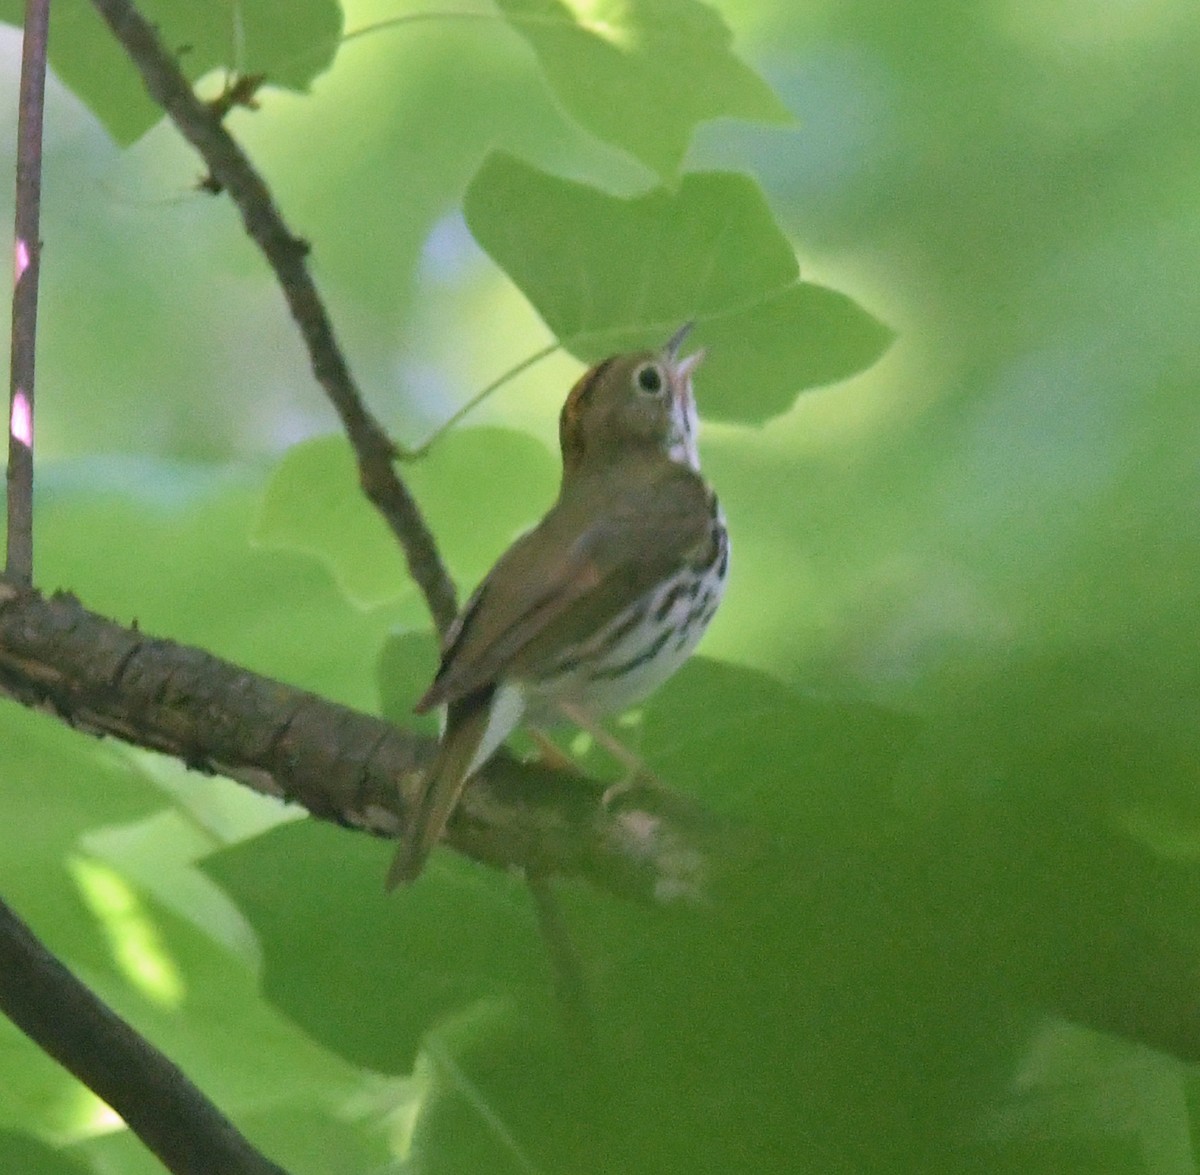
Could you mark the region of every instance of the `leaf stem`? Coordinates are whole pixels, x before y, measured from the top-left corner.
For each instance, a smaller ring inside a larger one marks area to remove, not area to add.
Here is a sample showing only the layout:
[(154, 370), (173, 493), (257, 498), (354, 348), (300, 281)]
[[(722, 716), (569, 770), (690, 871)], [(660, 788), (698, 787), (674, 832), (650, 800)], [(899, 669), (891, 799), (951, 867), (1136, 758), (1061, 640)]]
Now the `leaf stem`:
[(427, 10), (380, 19), (347, 31), (336, 37), (325, 39), (287, 58), (276, 67), (277, 71), (294, 66), (351, 42), (376, 34), (419, 24), (460, 22), (503, 23), (513, 27), (526, 26), (567, 27), (586, 32), (597, 31), (586, 22), (555, 13), (535, 14), (504, 13), (493, 11), (451, 10), (447, 11)]
[(403, 459), (415, 459), (425, 456), (437, 440), (447, 431), (469, 414), (481, 403), (502, 386), (550, 355), (561, 349), (561, 343), (555, 342), (526, 357), (491, 382), (459, 408), (430, 434), (422, 444), (413, 449), (402, 449), (400, 454)]

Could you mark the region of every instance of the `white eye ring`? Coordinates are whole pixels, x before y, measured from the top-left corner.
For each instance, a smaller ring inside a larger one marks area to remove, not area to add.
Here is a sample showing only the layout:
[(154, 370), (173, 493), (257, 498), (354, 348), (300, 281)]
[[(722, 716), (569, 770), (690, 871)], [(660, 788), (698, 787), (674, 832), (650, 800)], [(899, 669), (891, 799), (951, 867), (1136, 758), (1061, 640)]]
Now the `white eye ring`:
[(661, 366), (657, 363), (650, 362), (640, 365), (634, 372), (632, 381), (635, 388), (640, 392), (647, 395), (660, 395), (667, 388), (667, 382), (665, 374)]

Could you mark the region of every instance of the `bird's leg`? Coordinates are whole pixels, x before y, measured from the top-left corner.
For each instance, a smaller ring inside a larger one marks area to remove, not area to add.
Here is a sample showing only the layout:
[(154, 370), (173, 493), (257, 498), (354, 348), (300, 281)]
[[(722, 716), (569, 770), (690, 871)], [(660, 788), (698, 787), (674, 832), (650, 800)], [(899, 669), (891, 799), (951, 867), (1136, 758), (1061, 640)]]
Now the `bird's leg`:
[(566, 719), (590, 735), (596, 743), (606, 751), (626, 769), (625, 778), (607, 787), (602, 797), (602, 804), (607, 807), (615, 800), (627, 793), (641, 787), (665, 791), (669, 790), (639, 756), (613, 735), (581, 707), (569, 702), (559, 702), (556, 707)]
[(551, 738), (542, 730), (534, 726), (527, 726), (526, 730), (537, 749), (539, 760), (548, 767), (563, 770), (571, 770), (575, 768), (574, 760), (556, 745)]

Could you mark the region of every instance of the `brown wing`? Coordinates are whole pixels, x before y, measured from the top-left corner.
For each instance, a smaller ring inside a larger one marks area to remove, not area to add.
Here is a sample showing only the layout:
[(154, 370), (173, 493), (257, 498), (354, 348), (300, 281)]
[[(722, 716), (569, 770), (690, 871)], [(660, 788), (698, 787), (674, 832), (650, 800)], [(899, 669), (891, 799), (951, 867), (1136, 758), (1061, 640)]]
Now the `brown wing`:
[(700, 557), (710, 541), (711, 495), (701, 478), (685, 467), (664, 462), (649, 470), (611, 471), (563, 496), (538, 527), (512, 545), (478, 589), (446, 649), (436, 678), (418, 705), (420, 711), (459, 698), (497, 680), (509, 668), (521, 677), (537, 675), (540, 663), (549, 661), (573, 640), (585, 638), (654, 586), (682, 561)]

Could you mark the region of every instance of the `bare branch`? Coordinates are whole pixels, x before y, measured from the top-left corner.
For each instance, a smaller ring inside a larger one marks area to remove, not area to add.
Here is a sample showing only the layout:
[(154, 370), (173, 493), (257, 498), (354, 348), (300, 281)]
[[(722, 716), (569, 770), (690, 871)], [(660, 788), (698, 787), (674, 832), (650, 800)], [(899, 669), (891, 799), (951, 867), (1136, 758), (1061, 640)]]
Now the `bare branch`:
[[(66, 593), (49, 598), (0, 586), (0, 694), (52, 714), (77, 729), (171, 755), (198, 771), (230, 777), (263, 793), (299, 803), (315, 816), (388, 839), (398, 836), (436, 744), (384, 721), (257, 674), (196, 649), (127, 629), (87, 611)], [(570, 771), (522, 764), (502, 753), (473, 781), (447, 834), (447, 843), (469, 856), (498, 867), (519, 866), (534, 874), (583, 876), (605, 890), (640, 900), (696, 899), (706, 890), (710, 851), (724, 835), (704, 813), (680, 799), (666, 812), (662, 795), (648, 795), (617, 811), (602, 804), (603, 784)]]
[(0, 901), (0, 1008), (24, 1033), (113, 1108), (170, 1172), (200, 1175), (286, 1175), (282, 1169), (255, 1150), (234, 1126), (168, 1058), (152, 1046), (62, 965), (4, 903)]
[(40, 209), (44, 99), (50, 0), (27, 0), (19, 96), (14, 234), (14, 287), (12, 307), (10, 382), (10, 419), (7, 474), (7, 531), (6, 576), (16, 584), (32, 584), (33, 558), (33, 437), (38, 285), (40, 266)]
[(309, 246), (289, 231), (265, 183), (219, 120), (220, 110), (199, 100), (151, 26), (129, 0), (92, 0), (137, 67), (149, 93), (203, 157), (215, 186), (228, 192), (240, 210), (247, 232), (260, 248), (276, 276), (308, 350), (314, 374), (339, 415), (357, 458), (361, 486), (401, 542), (411, 575), (424, 595), (438, 631), (444, 633), (458, 612), (455, 591), (421, 511), (394, 468), (397, 448), (365, 405), (337, 341), (330, 319), (305, 263)]

